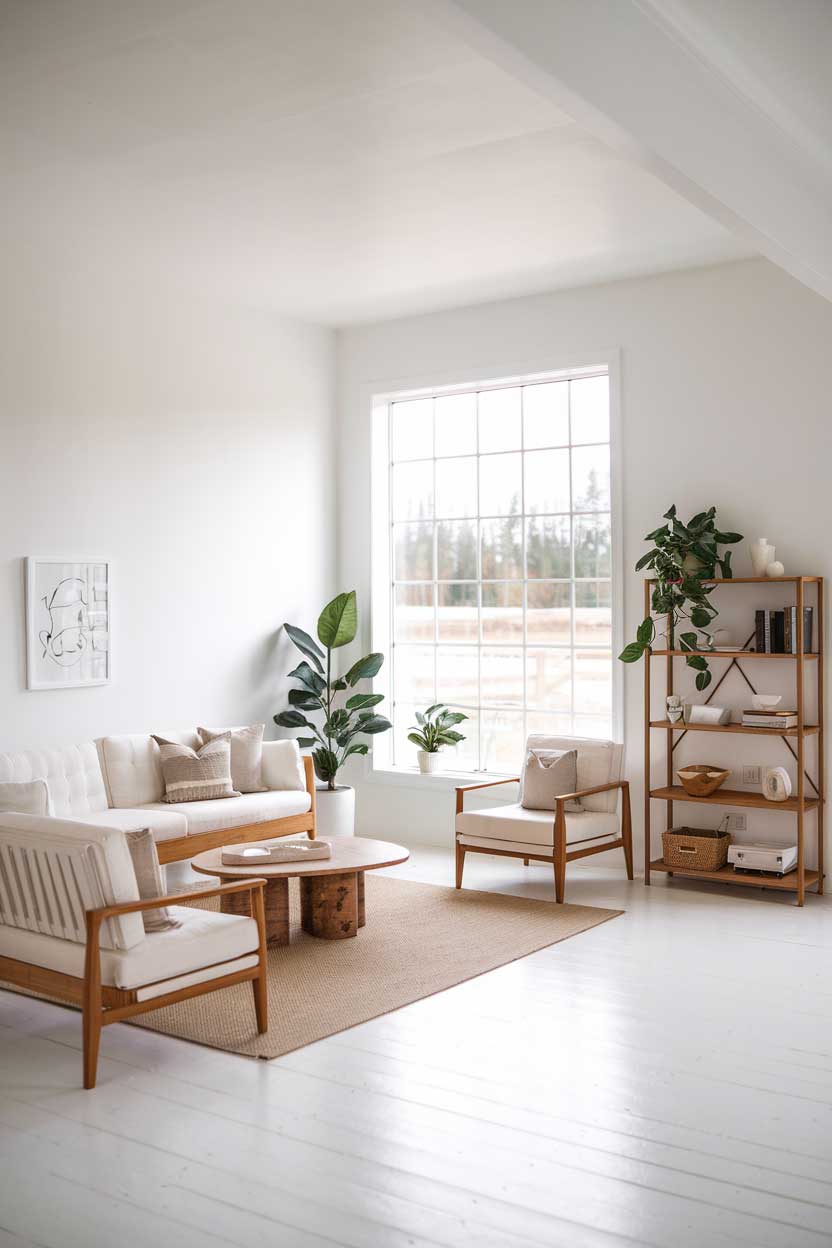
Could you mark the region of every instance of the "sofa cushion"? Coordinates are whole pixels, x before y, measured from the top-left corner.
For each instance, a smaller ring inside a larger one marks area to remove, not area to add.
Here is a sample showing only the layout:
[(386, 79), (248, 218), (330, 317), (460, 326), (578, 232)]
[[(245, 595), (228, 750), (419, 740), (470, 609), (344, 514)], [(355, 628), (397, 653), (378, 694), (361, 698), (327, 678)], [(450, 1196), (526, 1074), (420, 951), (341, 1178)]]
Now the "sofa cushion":
[(230, 761), (231, 781), (233, 788), (241, 793), (260, 792), (265, 788), (262, 779), (262, 748), (265, 725), (261, 723), (246, 727), (223, 730), (219, 732), (210, 730), (200, 726), (196, 729), (204, 745), (230, 732)]
[(57, 749), (33, 750), (10, 754), (0, 754), (0, 781), (27, 781), (42, 779), (46, 781), (49, 789), (53, 812), (57, 817), (70, 818), (107, 809), (108, 801), (97, 750), (94, 741)]
[[(152, 833), (148, 826), (140, 829), (132, 830), (125, 833), (134, 868), (140, 899), (144, 901), (165, 897), (166, 893), (163, 872), (160, 865)], [(145, 932), (157, 932), (180, 926), (179, 922), (171, 917), (167, 908), (162, 906), (154, 909), (145, 909), (140, 912)]]
[[(140, 940), (127, 951), (101, 950), (102, 983), (125, 990), (187, 974), (257, 952), (259, 945), (258, 929), (254, 920), (245, 916), (230, 915), (182, 906), (172, 906), (170, 915), (180, 922), (179, 928), (142, 935)], [(0, 925), (0, 955), (37, 965), (77, 977), (83, 977), (85, 944)]]
[(165, 785), (164, 802), (172, 804), (195, 801), (237, 797), (241, 795), (234, 788), (231, 781), (230, 758), (231, 732), (226, 732), (195, 749), (166, 739), (154, 734), (154, 739), (160, 750), (160, 757)]
[[(590, 738), (558, 737), (533, 734), (527, 739), (527, 749), (542, 750), (577, 750), (577, 791), (614, 781), (620, 778), (623, 755), (623, 746), (611, 741)], [(580, 799), (585, 810), (610, 813), (617, 809), (618, 789)]]
[[(101, 769), (107, 788), (110, 806), (117, 808), (128, 808), (161, 801), (165, 791), (159, 749), (149, 733), (101, 737), (96, 743), (101, 761)], [(186, 732), (168, 732), (163, 734), (166, 739), (198, 749), (201, 741), (194, 731)]]
[[(456, 816), (455, 830), (467, 843), (467, 838), (489, 838), (497, 848), (502, 841), (552, 847), (554, 843), (554, 813), (550, 811), (526, 809), (517, 803), (481, 810), (464, 812)], [(616, 814), (585, 811), (582, 814), (566, 814), (566, 839), (568, 845), (607, 836), (617, 837), (619, 833), (619, 820)]]
[(264, 741), (262, 749), (262, 773), (263, 783), (269, 790), (284, 790), (297, 791), (306, 789), (305, 770), (297, 741), (292, 738), (272, 741)]
[(53, 814), (47, 781), (40, 779), (28, 781), (0, 781), (0, 811), (23, 813), (44, 816)]
[[(136, 877), (123, 831), (105, 825), (21, 814), (0, 814), (0, 923), (65, 940), (82, 942), (85, 938), (85, 910), (138, 900)], [(140, 915), (129, 914), (108, 919), (102, 927), (102, 946), (128, 949), (145, 937)]]
[[(577, 786), (577, 750), (567, 751), (528, 749), (520, 786), (520, 804), (525, 808), (551, 811), (555, 809), (557, 797), (574, 792)], [(567, 812), (578, 813), (583, 809), (578, 798), (564, 804)]]
[(255, 794), (245, 794), (233, 799), (220, 799), (174, 804), (151, 804), (141, 809), (151, 813), (160, 809), (180, 813), (186, 818), (188, 835), (234, 828), (283, 818), (307, 812), (311, 806), (311, 798), (308, 792), (269, 791)]
[(103, 825), (118, 828), (125, 832), (149, 827), (156, 842), (180, 838), (187, 835), (188, 826), (186, 817), (168, 805), (161, 804), (157, 807), (151, 807), (116, 809), (111, 808), (97, 814), (86, 816), (75, 821), (83, 823)]

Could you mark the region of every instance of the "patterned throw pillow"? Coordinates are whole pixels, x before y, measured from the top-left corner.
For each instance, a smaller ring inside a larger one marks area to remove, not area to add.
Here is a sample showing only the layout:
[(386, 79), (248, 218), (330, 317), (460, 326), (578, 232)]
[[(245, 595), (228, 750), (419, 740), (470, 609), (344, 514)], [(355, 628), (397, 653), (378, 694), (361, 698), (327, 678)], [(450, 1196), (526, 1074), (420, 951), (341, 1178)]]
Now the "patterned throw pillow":
[[(558, 796), (574, 792), (577, 788), (577, 749), (567, 751), (528, 749), (522, 780), (521, 804), (524, 808), (554, 810)], [(578, 813), (584, 811), (580, 801), (576, 799), (565, 804), (567, 813)]]
[[(262, 780), (262, 747), (265, 723), (242, 728), (230, 730), (231, 751), (230, 758), (231, 780), (234, 788), (242, 793), (262, 792), (266, 790)], [(226, 734), (222, 732), (214, 732), (203, 727), (197, 727), (197, 733), (204, 745)]]
[[(165, 895), (164, 882), (152, 833), (149, 827), (126, 832), (125, 834), (135, 873), (140, 900), (151, 900)], [(170, 912), (165, 906), (140, 912), (146, 933), (165, 931), (181, 927), (181, 922), (171, 916)]]
[(165, 784), (164, 802), (175, 803), (241, 796), (232, 786), (230, 767), (230, 732), (225, 732), (196, 751), (187, 746), (152, 735), (160, 750), (162, 771)]

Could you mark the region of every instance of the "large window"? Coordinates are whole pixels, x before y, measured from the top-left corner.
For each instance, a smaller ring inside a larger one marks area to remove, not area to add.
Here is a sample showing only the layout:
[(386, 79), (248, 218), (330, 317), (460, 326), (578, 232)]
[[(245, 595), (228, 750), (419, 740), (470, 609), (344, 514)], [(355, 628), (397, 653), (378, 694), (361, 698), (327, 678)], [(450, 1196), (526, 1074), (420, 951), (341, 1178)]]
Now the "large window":
[(414, 765), (414, 747), (406, 740), (416, 712), (439, 700), (467, 712), (466, 740), (448, 762), (452, 770), (510, 772), (517, 769), (528, 732), (570, 733), (598, 737), (613, 736), (613, 585), (609, 376), (598, 369), (583, 374), (390, 399), (379, 408), (388, 472), (384, 490), (385, 525), (375, 524), (376, 539), (387, 536), (386, 558), (376, 560), (377, 575), (385, 561), (392, 718), (392, 762), (397, 766)]

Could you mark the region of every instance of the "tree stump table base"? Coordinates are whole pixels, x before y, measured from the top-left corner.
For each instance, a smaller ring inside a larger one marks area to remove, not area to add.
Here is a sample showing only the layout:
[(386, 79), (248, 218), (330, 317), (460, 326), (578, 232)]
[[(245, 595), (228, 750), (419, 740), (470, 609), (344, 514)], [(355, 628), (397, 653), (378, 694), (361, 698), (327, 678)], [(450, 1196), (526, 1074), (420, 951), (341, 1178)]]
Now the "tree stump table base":
[[(288, 878), (274, 878), (268, 880), (264, 892), (265, 921), (267, 944), (271, 946), (284, 946), (290, 943)], [(250, 900), (248, 894), (224, 894), (221, 899), (221, 912), (250, 917)], [(223, 883), (233, 882), (233, 877), (221, 877)]]
[(308, 934), (318, 938), (332, 940), (353, 937), (365, 922), (364, 895), (364, 872), (346, 872), (330, 875), (300, 879), (301, 919), (302, 928)]

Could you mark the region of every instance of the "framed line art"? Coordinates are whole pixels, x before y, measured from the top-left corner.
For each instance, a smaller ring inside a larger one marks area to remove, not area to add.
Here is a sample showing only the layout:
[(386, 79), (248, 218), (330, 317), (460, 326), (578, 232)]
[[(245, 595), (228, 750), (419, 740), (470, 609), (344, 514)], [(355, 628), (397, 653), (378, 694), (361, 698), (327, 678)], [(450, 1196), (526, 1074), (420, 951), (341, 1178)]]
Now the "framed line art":
[(109, 683), (111, 675), (111, 564), (105, 559), (70, 559), (29, 557), (25, 560), (26, 592), (27, 685), (28, 690), (76, 688)]

